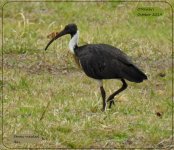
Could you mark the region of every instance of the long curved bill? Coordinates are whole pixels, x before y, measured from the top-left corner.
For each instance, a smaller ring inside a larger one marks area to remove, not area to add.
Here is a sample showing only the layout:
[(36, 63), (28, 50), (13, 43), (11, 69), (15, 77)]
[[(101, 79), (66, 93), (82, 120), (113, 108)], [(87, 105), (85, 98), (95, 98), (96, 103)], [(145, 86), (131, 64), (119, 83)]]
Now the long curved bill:
[(57, 34), (56, 36), (51, 39), (45, 48), (46, 51), (47, 49), (52, 42), (57, 39), (66, 34), (68, 33), (64, 30), (58, 33)]

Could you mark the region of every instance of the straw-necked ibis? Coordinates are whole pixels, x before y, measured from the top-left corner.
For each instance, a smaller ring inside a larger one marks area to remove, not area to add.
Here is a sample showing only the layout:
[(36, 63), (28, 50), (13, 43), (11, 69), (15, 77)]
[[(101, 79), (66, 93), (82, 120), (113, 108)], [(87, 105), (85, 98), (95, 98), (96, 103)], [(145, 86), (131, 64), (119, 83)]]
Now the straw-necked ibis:
[[(126, 89), (128, 85), (127, 84), (125, 80), (125, 79), (129, 81), (138, 83), (143, 81), (147, 79), (147, 77), (137, 66), (133, 64), (129, 57), (119, 49), (107, 44), (89, 44), (81, 46), (78, 46), (79, 32), (77, 28), (76, 24), (69, 24), (65, 26), (65, 27), (61, 32), (57, 32), (56, 34), (50, 41), (47, 45), (45, 49), (46, 50), (51, 43), (55, 40), (63, 36), (68, 34), (71, 35), (71, 39), (69, 43), (69, 48), (72, 53), (77, 57), (82, 68), (86, 75), (94, 79), (98, 80), (103, 101), (103, 105), (102, 110), (105, 111), (106, 109), (107, 102), (111, 103), (110, 104), (109, 107), (110, 109), (113, 103), (114, 105), (114, 97), (121, 92)], [(106, 99), (106, 95), (105, 90), (104, 91), (102, 80), (105, 79), (118, 79), (123, 83), (121, 88), (116, 91), (112, 94)]]

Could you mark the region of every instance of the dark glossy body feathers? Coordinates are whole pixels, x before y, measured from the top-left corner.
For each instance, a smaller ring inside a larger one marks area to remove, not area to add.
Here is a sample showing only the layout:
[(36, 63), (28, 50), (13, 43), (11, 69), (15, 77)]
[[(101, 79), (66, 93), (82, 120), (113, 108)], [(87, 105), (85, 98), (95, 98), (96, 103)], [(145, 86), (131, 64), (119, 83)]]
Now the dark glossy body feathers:
[(147, 77), (138, 67), (134, 65), (127, 55), (120, 50), (112, 46), (104, 44), (89, 44), (80, 47), (76, 47), (75, 49), (75, 53), (78, 58), (83, 69), (87, 76), (88, 76), (95, 79), (126, 79), (133, 82), (141, 82), (146, 79), (147, 79)]

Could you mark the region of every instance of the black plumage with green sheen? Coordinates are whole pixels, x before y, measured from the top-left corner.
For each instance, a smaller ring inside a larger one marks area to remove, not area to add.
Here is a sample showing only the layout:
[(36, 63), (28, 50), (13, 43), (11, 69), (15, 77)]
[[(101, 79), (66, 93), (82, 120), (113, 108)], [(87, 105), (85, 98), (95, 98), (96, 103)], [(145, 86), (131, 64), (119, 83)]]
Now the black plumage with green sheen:
[[(110, 102), (109, 108), (111, 108), (112, 104), (114, 104), (114, 97), (121, 92), (126, 89), (128, 85), (127, 84), (125, 80), (125, 79), (129, 81), (138, 83), (142, 81), (147, 79), (147, 77), (137, 66), (133, 64), (129, 57), (119, 49), (107, 44), (89, 44), (81, 46), (78, 46), (78, 30), (76, 25), (74, 24), (68, 24), (61, 32), (57, 33), (57, 34), (47, 45), (45, 49), (46, 50), (51, 43), (55, 40), (64, 35), (69, 34), (71, 35), (71, 39), (69, 45), (69, 47), (71, 51), (79, 61), (80, 64), (86, 75), (92, 78), (99, 80), (101, 93), (103, 101), (103, 106), (102, 110), (105, 110), (107, 102)], [(102, 82), (103, 79), (119, 79), (123, 84), (121, 88), (116, 91), (112, 94), (106, 99), (106, 95)]]

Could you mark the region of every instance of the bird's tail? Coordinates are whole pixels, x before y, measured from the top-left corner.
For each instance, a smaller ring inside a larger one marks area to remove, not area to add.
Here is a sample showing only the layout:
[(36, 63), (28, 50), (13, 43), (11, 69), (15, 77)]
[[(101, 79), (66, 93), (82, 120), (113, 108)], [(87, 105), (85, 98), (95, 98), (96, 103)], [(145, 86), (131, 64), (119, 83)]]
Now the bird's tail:
[(142, 82), (142, 81), (147, 79), (147, 76), (138, 68), (136, 66), (132, 65), (131, 67), (130, 65), (130, 69), (126, 70), (125, 75), (125, 79), (126, 79), (133, 82), (138, 82), (136, 83), (141, 82)]

